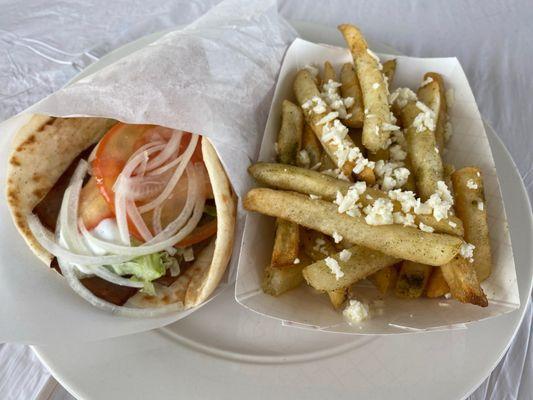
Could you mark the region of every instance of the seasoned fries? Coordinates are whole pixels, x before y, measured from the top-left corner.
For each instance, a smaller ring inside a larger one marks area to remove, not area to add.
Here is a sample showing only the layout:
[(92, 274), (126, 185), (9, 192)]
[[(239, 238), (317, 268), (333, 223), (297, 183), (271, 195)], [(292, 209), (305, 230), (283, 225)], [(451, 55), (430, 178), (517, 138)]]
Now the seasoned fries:
[[(421, 103), (412, 101), (407, 104), (401, 111), (401, 117), (403, 126), (407, 128), (406, 135), (408, 153), (411, 161), (415, 178), (418, 193), (423, 200), (428, 199), (435, 191), (437, 187), (437, 182), (443, 180), (443, 167), (441, 157), (437, 147), (434, 132), (426, 126), (420, 117), (425, 112)], [(418, 117), (419, 125), (412, 125)]]
[[(452, 130), (448, 112), (453, 103), (452, 88), (446, 92), (443, 77), (435, 72), (425, 72), (416, 91), (397, 85), (406, 79), (403, 69), (412, 62), (401, 58), (380, 62), (357, 27), (343, 23), (339, 28), (352, 55), (353, 63), (341, 62), (333, 52), (329, 61), (324, 57), (319, 64), (311, 63), (294, 72), (293, 96), (288, 95), (281, 108), (281, 127), (277, 142), (279, 154), (276, 163), (257, 162), (248, 168), (249, 173), (263, 188), (252, 188), (243, 199), (244, 209), (276, 218), (277, 224), (271, 263), (266, 268), (263, 283), (263, 292), (276, 296), (294, 288), (305, 282), (317, 293), (327, 297), (336, 311), (347, 305), (342, 315), (349, 321), (358, 322), (368, 318), (381, 299), (394, 297), (393, 303), (386, 303), (392, 310), (406, 298), (414, 302), (413, 314), (424, 301), (446, 307), (440, 296), (484, 307), (489, 303), (479, 283), (490, 275), (492, 265), (483, 184), (480, 171), (472, 166), (458, 170), (443, 156), (447, 151), (446, 143)], [(396, 79), (394, 91), (389, 91), (397, 72), (402, 74)], [(370, 281), (375, 288), (369, 286), (361, 280)]]
[(351, 63), (345, 63), (342, 67), (340, 72), (341, 90), (342, 97), (347, 98), (354, 98), (353, 105), (347, 109), (351, 116), (343, 121), (348, 127), (355, 128), (360, 128), (363, 126), (364, 114), (364, 109), (362, 95), (360, 85), (354, 67)]
[(315, 168), (321, 160), (322, 152), (322, 148), (318, 140), (313, 131), (307, 123), (304, 126), (302, 137), (302, 149), (299, 153), (297, 160), (298, 166), (305, 168)]
[(395, 289), (395, 293), (398, 297), (405, 298), (417, 298), (421, 296), (423, 292), (429, 277), (428, 271), (431, 272), (431, 267), (418, 263), (406, 260), (402, 264), (397, 281)]
[(456, 194), (456, 214), (463, 220), (465, 231), (464, 236), (466, 241), (475, 246), (473, 250), (473, 260), (472, 264), (475, 269), (479, 281), (481, 282), (490, 276), (492, 268), (492, 261), (486, 208), (482, 175), (479, 169), (472, 167), (467, 167), (455, 171), (452, 175), (453, 186)]
[(328, 257), (336, 261), (340, 271), (337, 276), (332, 272), (331, 268), (327, 265), (326, 260), (322, 260), (309, 265), (303, 269), (303, 275), (306, 281), (313, 287), (318, 290), (332, 291), (349, 286), (356, 282), (385, 267), (395, 264), (399, 259), (386, 255), (380, 252), (356, 245), (346, 250), (350, 253), (350, 258), (344, 262), (341, 252)]
[(304, 280), (302, 273), (302, 269), (309, 264), (310, 260), (302, 260), (298, 265), (291, 264), (290, 267), (283, 267), (279, 268), (268, 265), (265, 269), (262, 285), (262, 289), (266, 293), (274, 296), (278, 296), (286, 292), (299, 286)]
[[(268, 163), (257, 163), (249, 167), (248, 171), (258, 182), (279, 189), (296, 191), (300, 193), (318, 196), (323, 199), (333, 201), (340, 191), (344, 196), (350, 188), (352, 184), (348, 182), (317, 172), (287, 165)], [(420, 214), (413, 217), (416, 224), (422, 223), (435, 229), (436, 232), (463, 236), (463, 226), (461, 221), (455, 216), (451, 215), (446, 219), (442, 219), (438, 221), (431, 215)], [(388, 198), (385, 192), (367, 186), (363, 196), (360, 197), (360, 202), (365, 206), (372, 204), (375, 199), (380, 198)], [(395, 211), (401, 210), (401, 206), (399, 202), (393, 201)]]
[[(324, 150), (346, 177), (350, 177), (353, 171), (356, 166), (355, 162), (347, 159), (344, 161), (339, 156), (340, 151), (352, 149), (356, 147), (347, 134), (342, 138), (342, 142), (335, 141), (329, 139), (328, 122), (324, 122), (331, 116), (334, 124), (336, 119), (335, 114), (323, 101), (315, 99), (320, 99), (320, 92), (315, 83), (311, 74), (306, 70), (300, 70), (297, 74), (294, 83), (294, 91), (297, 99), (304, 112), (304, 115), (308, 124), (312, 129), (322, 145)], [(366, 173), (373, 176), (372, 170)], [(316, 101), (318, 104), (313, 106)]]
[(424, 74), (424, 83), (418, 90), (418, 96), (419, 100), (428, 106), (435, 114), (436, 123), (435, 130), (435, 136), (437, 145), (439, 150), (443, 151), (445, 147), (445, 134), (447, 118), (447, 106), (444, 83), (442, 78), (439, 74), (432, 72)]
[(282, 108), (281, 127), (279, 132), (277, 141), (279, 162), (286, 164), (294, 164), (302, 142), (302, 135), (304, 120), (302, 111), (298, 106), (287, 100), (282, 102)]
[(398, 276), (398, 272), (394, 265), (383, 268), (372, 274), (367, 277), (376, 287), (381, 294), (386, 294), (394, 287), (395, 287)]
[(352, 25), (343, 24), (338, 27), (343, 35), (353, 56), (356, 71), (360, 84), (364, 103), (365, 115), (363, 129), (363, 143), (366, 148), (372, 152), (376, 152), (387, 147), (390, 135), (390, 131), (385, 129), (386, 124), (392, 124), (391, 115), (388, 100), (388, 90), (379, 60), (369, 49), (365, 40), (359, 29)]
[(378, 226), (368, 225), (362, 217), (351, 217), (345, 214), (339, 214), (335, 205), (331, 203), (319, 200), (313, 200), (306, 196), (300, 194), (266, 189), (251, 189), (245, 197), (243, 203), (245, 209), (288, 220), (331, 236), (336, 232), (349, 241), (392, 256), (430, 265), (442, 265), (451, 260), (458, 252), (463, 242), (459, 238), (445, 234), (429, 233), (413, 228), (396, 225), (384, 225)]
[(271, 266), (275, 267), (290, 266), (294, 265), (294, 261), (298, 258), (299, 244), (299, 229), (298, 225), (281, 219), (276, 220), (276, 233), (271, 262)]
[(392, 59), (383, 63), (383, 69), (382, 71), (384, 75), (387, 78), (387, 82), (390, 90), (390, 87), (394, 78), (396, 67), (396, 59)]

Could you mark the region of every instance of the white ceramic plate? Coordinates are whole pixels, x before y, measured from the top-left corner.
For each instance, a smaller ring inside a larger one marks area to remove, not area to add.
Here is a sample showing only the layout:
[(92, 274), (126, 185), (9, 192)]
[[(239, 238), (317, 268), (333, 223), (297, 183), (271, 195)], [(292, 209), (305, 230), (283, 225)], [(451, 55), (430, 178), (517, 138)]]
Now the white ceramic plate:
[[(492, 129), (487, 127), (489, 137), (499, 175), (510, 226), (522, 305), (519, 310), (490, 320), (471, 324), (467, 330), (388, 336), (353, 336), (314, 332), (281, 326), (276, 320), (262, 317), (237, 305), (230, 289), (215, 300), (187, 318), (165, 328), (144, 333), (94, 343), (33, 348), (61, 384), (76, 397), (82, 399), (167, 399), (171, 398), (206, 399), (276, 398), (281, 399), (326, 399), (338, 397), (368, 399), (456, 399), (465, 397), (481, 383), (501, 358), (515, 334), (524, 314), (524, 308), (531, 291), (533, 269), (532, 232), (533, 220), (526, 192), (512, 159)], [(301, 36), (307, 40), (342, 45), (341, 36), (333, 29), (306, 23), (294, 23)], [(156, 39), (161, 34), (154, 34), (129, 44), (105, 57), (80, 75), (89, 74)], [(374, 50), (391, 53), (390, 48), (373, 44)]]

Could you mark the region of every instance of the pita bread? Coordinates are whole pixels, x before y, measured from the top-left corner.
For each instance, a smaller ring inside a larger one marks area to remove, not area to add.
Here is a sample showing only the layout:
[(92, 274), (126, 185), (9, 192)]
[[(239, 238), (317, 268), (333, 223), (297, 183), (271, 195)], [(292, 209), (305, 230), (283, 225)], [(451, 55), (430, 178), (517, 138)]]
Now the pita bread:
[[(45, 264), (49, 266), (53, 256), (39, 245), (27, 225), (26, 217), (52, 188), (59, 178), (77, 156), (85, 149), (98, 142), (103, 135), (117, 121), (101, 118), (57, 118), (40, 115), (36, 115), (16, 134), (8, 166), (7, 193), (8, 204), (15, 224), (23, 237), (33, 251)], [(181, 302), (185, 308), (193, 307), (205, 301), (219, 284), (230, 259), (233, 246), (236, 215), (236, 198), (216, 152), (208, 139), (202, 137), (202, 149), (204, 161), (211, 183), (217, 211), (217, 235), (197, 257), (194, 264), (189, 268), (169, 287), (156, 284), (156, 296), (151, 296), (139, 293), (128, 300), (126, 306), (140, 308), (157, 307)]]
[(51, 189), (63, 173), (77, 156), (85, 149), (98, 142), (104, 134), (116, 121), (111, 119), (99, 118), (57, 118), (44, 115), (35, 115), (15, 135), (12, 145), (13, 149), (9, 159), (7, 174), (7, 199), (13, 220), (19, 231), (35, 254), (49, 266), (53, 256), (43, 248), (39, 244), (33, 236), (27, 224), (26, 217)]

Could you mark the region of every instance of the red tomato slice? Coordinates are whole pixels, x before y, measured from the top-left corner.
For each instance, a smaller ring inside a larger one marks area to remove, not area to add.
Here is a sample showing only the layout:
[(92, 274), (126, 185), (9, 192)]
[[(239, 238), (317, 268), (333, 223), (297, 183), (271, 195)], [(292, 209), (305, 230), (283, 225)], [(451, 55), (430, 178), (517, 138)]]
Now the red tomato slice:
[(84, 224), (89, 231), (94, 228), (104, 219), (113, 217), (114, 215), (108, 204), (102, 195), (96, 183), (96, 181), (93, 176), (83, 188), (80, 193), (79, 208), (79, 214)]
[(115, 182), (120, 173), (131, 155), (143, 144), (141, 140), (144, 134), (154, 126), (150, 125), (133, 125), (121, 123), (117, 123), (103, 137), (98, 146), (92, 166), (94, 175), (99, 188), (112, 210), (114, 210), (114, 193), (112, 189)]
[(217, 233), (217, 220), (213, 219), (202, 225), (198, 226), (185, 238), (176, 245), (176, 247), (188, 247), (194, 244), (201, 242)]

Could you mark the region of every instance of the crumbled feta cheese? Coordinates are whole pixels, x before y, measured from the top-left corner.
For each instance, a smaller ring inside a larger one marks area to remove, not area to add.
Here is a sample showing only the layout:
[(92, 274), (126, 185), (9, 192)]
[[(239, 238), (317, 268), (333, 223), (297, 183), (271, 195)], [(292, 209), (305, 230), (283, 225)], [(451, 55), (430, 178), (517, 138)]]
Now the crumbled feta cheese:
[(311, 170), (317, 170), (321, 167), (322, 163), (321, 162), (317, 162), (314, 166), (311, 167)]
[(448, 108), (452, 108), (454, 106), (455, 100), (455, 94), (454, 89), (450, 88), (451, 89), (446, 90), (445, 94), (447, 106)]
[(423, 80), (420, 86), (421, 87), (423, 87), (428, 84), (432, 82), (433, 82), (433, 80), (431, 76), (427, 77), (424, 81)]
[(447, 293), (444, 295), (445, 299), (451, 299), (452, 295), (451, 297), (451, 293)]
[(363, 210), (366, 215), (365, 220), (367, 224), (372, 225), (388, 225), (393, 223), (393, 204), (390, 199), (386, 198), (378, 198), (373, 204), (366, 206)]
[(460, 251), (460, 255), (471, 263), (474, 261), (474, 252), (475, 246), (469, 243), (465, 242), (461, 245)]
[(189, 262), (194, 260), (195, 259), (193, 249), (192, 247), (187, 247), (184, 251), (183, 253), (184, 261)]
[(339, 254), (339, 259), (344, 262), (346, 262), (351, 258), (352, 254), (351, 252), (345, 249), (343, 249)]
[(416, 104), (417, 108), (421, 111), (415, 118), (412, 125), (415, 127), (417, 132), (422, 132), (427, 129), (427, 130), (434, 131), (436, 126), (435, 119), (435, 113), (428, 107), (423, 103), (417, 100)]
[(387, 123), (383, 123), (382, 126), (382, 130), (385, 131), (395, 131), (400, 130), (400, 128), (399, 126)]
[(389, 95), (389, 103), (393, 105), (395, 103), (401, 108), (405, 107), (409, 101), (416, 101), (417, 97), (415, 93), (409, 88), (403, 87), (404, 88), (399, 88)]
[(467, 188), (471, 189), (475, 190), (473, 189), (478, 189), (478, 186), (473, 179), (469, 179), (466, 184)]
[(418, 198), (417, 197), (416, 202), (416, 203), (414, 207), (414, 213), (418, 215), (427, 215), (432, 214), (432, 209), (430, 205), (425, 203), (422, 203), (420, 199)]
[(322, 129), (322, 133), (321, 142), (326, 143), (330, 142), (338, 145), (342, 145), (344, 140), (348, 133), (348, 128), (341, 123), (338, 119), (334, 119), (333, 124), (326, 124)]
[(420, 222), (419, 225), (420, 230), (430, 233), (434, 232), (434, 228), (425, 224), (422, 222)]
[(367, 194), (366, 196), (365, 196), (367, 200), (373, 200), (373, 197), (372, 196)]
[(434, 149), (437, 154), (439, 154), (439, 150), (436, 146)]
[(404, 226), (409, 226), (416, 227), (414, 216), (411, 214), (405, 214), (401, 212), (394, 212), (393, 215), (393, 220), (395, 224), (401, 224)]
[(335, 259), (331, 257), (327, 257), (324, 261), (325, 261), (325, 263), (328, 267), (330, 269), (331, 273), (335, 275), (336, 280), (338, 280), (344, 276), (344, 273), (340, 267), (339, 263)]
[(457, 224), (455, 222), (451, 221), (450, 221), (448, 223), (450, 227), (455, 228), (457, 227)]
[(410, 173), (408, 169), (404, 167), (402, 162), (389, 162), (382, 160), (378, 160), (375, 164), (374, 171), (377, 179), (377, 183), (381, 188), (382, 190), (387, 191), (397, 188), (402, 187), (406, 183)]
[(313, 194), (309, 194), (309, 196), (312, 200), (321, 199), (321, 196), (318, 196)]
[(482, 201), (478, 201), (477, 206), (477, 207), (479, 211), (483, 211), (484, 209), (484, 203)]
[(358, 323), (369, 318), (369, 309), (368, 305), (364, 303), (357, 300), (352, 299), (344, 310), (343, 315), (346, 320), (350, 325)]
[(481, 175), (479, 171), (476, 172), (477, 177), (480, 177)]
[(377, 89), (381, 86), (380, 85), (378, 82), (376, 82), (372, 84), (372, 89), (376, 90)]
[(295, 258), (293, 262), (293, 264), (299, 264), (300, 263), (300, 259), (299, 258)]
[[(337, 199), (333, 202), (338, 205), (338, 213), (347, 213), (352, 210), (357, 209), (361, 206), (358, 202), (360, 195), (366, 191), (366, 184), (363, 180), (359, 182), (357, 182), (348, 189), (348, 190), (345, 196), (339, 191), (337, 191), (336, 198)], [(358, 209), (355, 215), (359, 215)]]
[(339, 93), (339, 89), (342, 85), (338, 82), (336, 82), (330, 79), (328, 82), (323, 85), (323, 89), (321, 93), (322, 99), (328, 104), (330, 108), (338, 113), (339, 118), (344, 119), (348, 118), (347, 108), (353, 105), (354, 99), (350, 97), (343, 99)]
[(395, 200), (400, 202), (402, 210), (405, 214), (409, 212), (417, 206), (417, 200), (413, 191), (403, 191), (400, 189), (395, 189), (397, 190), (392, 190), (388, 192), (388, 196), (391, 200)]
[(394, 144), (389, 148), (390, 158), (393, 161), (404, 161), (407, 155), (407, 152), (403, 150), (402, 146), (398, 144)]
[(354, 104), (354, 98), (352, 97), (347, 97), (343, 99), (344, 105), (347, 108), (349, 108), (353, 106)]
[(343, 236), (339, 234), (335, 231), (332, 234), (332, 236), (334, 240), (335, 243), (339, 243), (343, 240)]
[(319, 120), (316, 124), (317, 125), (324, 125), (338, 118), (339, 114), (338, 112), (331, 112)]
[(326, 242), (322, 239), (321, 238), (317, 238), (315, 241), (315, 245), (313, 246), (313, 250), (321, 253), (325, 255), (328, 255), (328, 252), (325, 246)]

